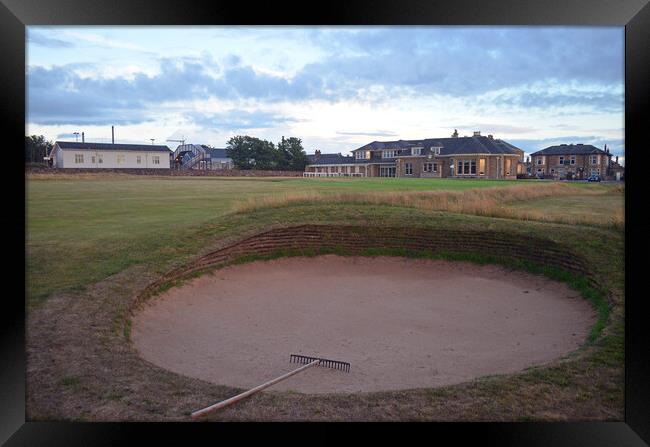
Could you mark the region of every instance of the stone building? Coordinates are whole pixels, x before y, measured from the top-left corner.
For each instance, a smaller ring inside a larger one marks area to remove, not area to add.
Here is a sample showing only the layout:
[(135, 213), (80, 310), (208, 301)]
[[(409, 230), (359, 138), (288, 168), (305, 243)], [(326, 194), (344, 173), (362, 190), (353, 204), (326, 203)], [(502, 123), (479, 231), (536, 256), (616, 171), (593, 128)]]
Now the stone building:
[(318, 151), (310, 157), (303, 176), (359, 176), (370, 177), (445, 178), (449, 177), (460, 178), (515, 179), (517, 174), (523, 172), (523, 161), (524, 151), (502, 140), (496, 139), (491, 135), (482, 136), (476, 131), (472, 137), (461, 137), (455, 132), (451, 138), (430, 138), (419, 140), (402, 140), (382, 142), (375, 141), (352, 151), (352, 157), (339, 154), (322, 154)]
[(599, 175), (605, 178), (610, 177), (611, 159), (612, 155), (608, 149), (604, 150), (591, 145), (583, 144), (559, 144), (561, 145), (551, 146), (531, 154), (532, 168), (532, 174), (541, 177), (559, 179), (585, 179), (593, 175)]

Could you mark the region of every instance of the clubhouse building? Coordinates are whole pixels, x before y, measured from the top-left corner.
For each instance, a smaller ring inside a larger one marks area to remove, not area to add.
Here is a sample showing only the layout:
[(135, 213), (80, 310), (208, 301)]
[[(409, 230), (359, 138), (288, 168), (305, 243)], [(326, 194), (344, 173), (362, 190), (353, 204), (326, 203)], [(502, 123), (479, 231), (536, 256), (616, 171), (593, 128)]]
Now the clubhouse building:
[(314, 154), (308, 156), (309, 160), (303, 175), (307, 177), (355, 176), (368, 177), (398, 177), (415, 178), (419, 177), (509, 179), (516, 179), (516, 174), (524, 172), (524, 151), (502, 140), (496, 139), (491, 135), (482, 136), (476, 131), (472, 137), (459, 137), (457, 131), (449, 138), (430, 138), (419, 140), (375, 141), (352, 151), (353, 156), (344, 156), (340, 154), (321, 154), (319, 150)]

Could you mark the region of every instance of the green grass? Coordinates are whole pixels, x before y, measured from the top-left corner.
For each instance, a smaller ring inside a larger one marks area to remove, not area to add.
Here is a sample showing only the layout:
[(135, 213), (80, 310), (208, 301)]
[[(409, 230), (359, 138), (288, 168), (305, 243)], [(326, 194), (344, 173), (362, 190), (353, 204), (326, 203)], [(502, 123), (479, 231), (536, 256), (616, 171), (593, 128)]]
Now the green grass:
[(117, 273), (134, 264), (169, 261), (180, 254), (197, 250), (202, 244), (194, 237), (204, 224), (218, 222), (238, 200), (300, 190), (327, 192), (355, 191), (432, 190), (462, 189), (515, 184), (507, 181), (466, 181), (439, 179), (376, 179), (230, 178), (154, 177), (108, 175), (58, 179), (54, 176), (34, 176), (28, 177), (26, 185), (27, 251), (27, 295), (29, 305), (37, 303), (56, 291), (79, 290), (85, 286)]
[(551, 216), (586, 217), (596, 220), (600, 220), (605, 221), (618, 213), (622, 215), (624, 212), (624, 196), (616, 192), (609, 192), (604, 194), (594, 195), (573, 195), (558, 197), (551, 197), (535, 199), (529, 201), (510, 204), (510, 207), (519, 211), (533, 211), (543, 210), (546, 215)]

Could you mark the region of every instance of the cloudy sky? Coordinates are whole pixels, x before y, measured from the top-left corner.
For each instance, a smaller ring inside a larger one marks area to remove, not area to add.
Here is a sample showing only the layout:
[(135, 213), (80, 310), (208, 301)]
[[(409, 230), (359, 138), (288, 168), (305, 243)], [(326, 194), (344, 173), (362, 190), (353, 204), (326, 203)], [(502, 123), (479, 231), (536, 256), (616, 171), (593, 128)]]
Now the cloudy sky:
[(345, 153), (371, 141), (450, 136), (455, 128), (462, 137), (478, 130), (515, 144), (528, 153), (557, 143), (584, 143), (610, 147), (614, 154), (624, 157), (624, 27), (148, 27), (30, 26), (27, 30), (27, 134), (41, 134), (52, 140), (74, 140), (73, 132), (85, 132), (87, 141), (110, 142), (111, 125), (115, 125), (116, 142), (169, 144), (165, 140), (185, 138), (188, 142), (223, 147), (231, 136), (245, 134), (277, 142), (283, 135), (300, 137), (309, 154), (316, 150)]

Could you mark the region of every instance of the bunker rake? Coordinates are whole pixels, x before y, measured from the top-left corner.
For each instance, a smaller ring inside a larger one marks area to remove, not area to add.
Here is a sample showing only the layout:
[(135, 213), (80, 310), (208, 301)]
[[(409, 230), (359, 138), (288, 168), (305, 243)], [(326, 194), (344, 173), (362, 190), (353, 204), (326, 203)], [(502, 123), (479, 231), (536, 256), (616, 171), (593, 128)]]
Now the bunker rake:
[(309, 368), (316, 366), (326, 367), (350, 373), (350, 363), (340, 361), (315, 357), (292, 354), (290, 356), (290, 363), (296, 363), (303, 364), (303, 366), (249, 390), (225, 400), (214, 404), (205, 408), (192, 412), (190, 417), (197, 418), (235, 403), (247, 397), (290, 377)]

